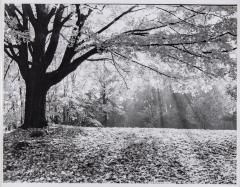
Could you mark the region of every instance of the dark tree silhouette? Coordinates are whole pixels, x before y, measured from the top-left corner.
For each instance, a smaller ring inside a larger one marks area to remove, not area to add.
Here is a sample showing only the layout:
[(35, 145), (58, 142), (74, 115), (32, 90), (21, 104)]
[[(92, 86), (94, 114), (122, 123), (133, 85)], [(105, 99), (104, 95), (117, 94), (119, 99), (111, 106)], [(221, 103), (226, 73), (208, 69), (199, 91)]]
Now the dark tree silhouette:
[[(73, 71), (85, 60), (92, 55), (97, 53), (97, 48), (95, 47), (90, 50), (76, 59), (72, 60), (76, 53), (75, 49), (79, 45), (76, 38), (72, 45), (68, 45), (65, 50), (61, 64), (58, 69), (49, 73), (46, 72), (54, 57), (58, 44), (61, 30), (66, 22), (71, 18), (73, 12), (71, 12), (65, 17), (62, 15), (66, 6), (62, 5), (53, 8), (49, 11), (47, 5), (39, 4), (35, 5), (36, 9), (36, 14), (35, 16), (31, 5), (27, 4), (22, 4), (22, 12), (14, 5), (5, 5), (5, 9), (8, 15), (12, 17), (17, 18), (18, 22), (17, 27), (22, 32), (29, 30), (29, 22), (33, 27), (35, 36), (33, 42), (23, 42), (19, 45), (14, 46), (8, 42), (5, 45), (5, 51), (8, 56), (16, 61), (19, 67), (22, 76), (25, 81), (26, 85), (25, 115), (23, 128), (27, 128), (31, 127), (40, 128), (46, 126), (47, 124), (45, 117), (46, 94), (50, 87), (56, 84)], [(78, 17), (76, 23), (76, 29), (78, 29), (78, 34), (74, 37), (77, 38), (81, 34), (80, 30), (88, 17), (92, 12), (91, 8), (86, 15), (81, 13), (79, 5), (76, 5), (76, 12)], [(53, 29), (48, 31), (50, 21), (53, 17)], [(46, 46), (47, 36), (51, 33), (51, 37), (48, 46)], [(114, 23), (110, 23), (109, 25), (101, 29), (98, 33), (102, 32)], [(32, 62), (28, 61), (29, 50), (32, 57)], [(18, 48), (18, 53), (17, 55), (14, 49)], [(127, 10), (131, 12), (131, 9)]]

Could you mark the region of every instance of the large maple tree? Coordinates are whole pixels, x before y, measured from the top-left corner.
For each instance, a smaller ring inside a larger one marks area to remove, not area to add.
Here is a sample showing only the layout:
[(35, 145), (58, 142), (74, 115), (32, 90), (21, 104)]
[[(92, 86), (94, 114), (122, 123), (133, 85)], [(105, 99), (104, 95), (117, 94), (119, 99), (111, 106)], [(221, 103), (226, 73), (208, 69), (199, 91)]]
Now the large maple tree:
[[(16, 62), (26, 85), (25, 114), (23, 128), (41, 128), (47, 125), (45, 114), (46, 94), (51, 87), (59, 82), (72, 72), (85, 61), (93, 61), (106, 60), (111, 61), (117, 67), (116, 59), (118, 58), (127, 62), (136, 64), (149, 69), (161, 75), (174, 79), (184, 79), (184, 77), (162, 71), (159, 68), (142, 63), (135, 59), (137, 53), (145, 53), (155, 57), (159, 58), (159, 63), (177, 63), (187, 69), (192, 69), (203, 73), (203, 75), (214, 77), (222, 77), (228, 74), (234, 79), (236, 79), (236, 60), (234, 56), (236, 49), (237, 24), (236, 13), (236, 6), (217, 6), (153, 5), (149, 6), (143, 5), (95, 5), (79, 4), (71, 5), (23, 4), (21, 5), (5, 4), (5, 27), (4, 48), (5, 54)], [(57, 69), (49, 70), (58, 49), (61, 49), (62, 57)], [(101, 23), (98, 23), (98, 16), (105, 15), (109, 15), (112, 11), (112, 15)]]

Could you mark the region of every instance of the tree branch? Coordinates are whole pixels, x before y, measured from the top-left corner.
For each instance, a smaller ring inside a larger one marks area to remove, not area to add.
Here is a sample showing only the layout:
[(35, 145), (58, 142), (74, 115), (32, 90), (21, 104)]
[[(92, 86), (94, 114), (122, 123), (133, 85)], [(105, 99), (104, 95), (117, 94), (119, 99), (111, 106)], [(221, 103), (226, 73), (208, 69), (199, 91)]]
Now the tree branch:
[[(165, 23), (159, 22), (163, 25), (148, 28), (144, 29), (135, 29), (124, 32), (124, 33), (128, 34), (126, 33), (144, 32), (153, 30), (166, 27), (171, 25), (175, 25), (182, 22), (183, 21), (176, 21), (178, 22), (173, 22)], [(196, 16), (196, 14), (192, 14), (194, 15), (188, 17), (182, 20), (185, 21), (192, 18)]]
[(196, 27), (198, 26), (193, 24), (189, 22), (188, 22), (185, 20), (179, 17), (173, 13), (169, 11), (159, 7), (156, 7), (156, 8), (166, 12), (174, 16), (175, 17), (180, 20), (180, 21), (192, 26)]
[[(19, 12), (17, 11), (19, 11), (16, 7), (15, 5), (11, 4), (9, 5), (5, 5), (5, 10), (7, 11), (8, 15), (12, 17), (17, 19), (18, 23), (18, 29), (22, 31), (23, 31), (23, 26), (16, 12), (15, 11)], [(23, 17), (21, 13), (20, 15)]]
[(86, 60), (91, 56), (97, 53), (97, 48), (93, 48), (84, 54), (74, 60), (69, 64), (67, 64), (63, 66), (60, 65), (58, 69), (52, 72), (46, 74), (46, 76), (49, 81), (50, 86), (51, 86), (59, 82), (70, 73), (74, 71), (82, 62)]
[(98, 53), (97, 48), (94, 48), (90, 50), (81, 56), (77, 58), (70, 64), (69, 69), (75, 70), (80, 64), (91, 56), (97, 53)]
[(102, 12), (104, 9), (106, 5), (103, 5), (102, 9), (99, 9), (97, 6), (97, 5), (94, 7), (91, 6), (87, 4), (85, 4), (83, 5), (93, 10), (94, 9), (100, 11), (98, 12)]
[(206, 14), (217, 17), (223, 19), (225, 18), (221, 16), (215, 14), (202, 12), (196, 11), (193, 9), (187, 8), (186, 6), (182, 5), (179, 6), (181, 7), (192, 12), (199, 14), (205, 15)]
[(112, 63), (113, 65), (122, 79), (124, 83), (126, 88), (129, 89), (129, 88), (125, 79), (125, 78), (121, 73), (117, 66), (118, 65), (115, 60), (113, 55), (111, 51)]
[(7, 74), (9, 69), (10, 69), (10, 67), (13, 61), (13, 59), (11, 59), (10, 63), (8, 65), (4, 75), (4, 81), (5, 79)]
[(87, 59), (87, 61), (103, 61), (108, 60), (106, 61), (111, 61), (113, 59), (107, 58), (99, 58), (95, 59), (93, 58), (91, 59)]
[(55, 18), (53, 24), (53, 29), (50, 41), (46, 51), (44, 55), (45, 63), (45, 68), (47, 69), (48, 65), (49, 66), (53, 59), (58, 45), (60, 34), (61, 29), (62, 27), (62, 23), (61, 21), (63, 13), (63, 5), (60, 5), (56, 12)]
[(173, 45), (174, 46), (170, 46), (176, 49), (191, 55), (195, 57), (198, 57), (212, 59), (210, 57), (206, 56), (196, 53), (190, 51), (186, 49), (184, 45), (180, 45), (183, 46), (184, 49), (178, 47)]
[[(218, 77), (214, 74), (209, 72), (204, 71), (201, 67), (191, 64), (180, 59), (176, 57), (169, 55), (167, 55), (168, 57), (183, 63), (187, 65), (188, 66), (190, 66), (202, 72), (208, 76), (210, 75), (214, 77)], [(210, 78), (212, 78), (211, 76)]]
[[(78, 18), (76, 22), (77, 30), (77, 35), (75, 36), (71, 36), (73, 39), (74, 40), (72, 45), (68, 45), (65, 50), (63, 58), (59, 68), (61, 69), (66, 67), (70, 64), (71, 60), (76, 53), (76, 51), (75, 50), (78, 45), (78, 39), (81, 35), (81, 29), (89, 15), (90, 15), (92, 11), (93, 10), (89, 9), (87, 15), (81, 14), (80, 10), (80, 6), (79, 4), (74, 6), (76, 6), (76, 11)], [(70, 19), (71, 15), (69, 13), (68, 19)], [(63, 34), (62, 37), (64, 37)], [(84, 44), (84, 41), (83, 42)]]
[(35, 30), (36, 28), (37, 30), (36, 25), (37, 27), (36, 18), (34, 16), (31, 5), (29, 4), (23, 4), (22, 6), (23, 12), (25, 12), (31, 23)]
[(56, 11), (56, 7), (52, 8), (46, 17), (46, 23), (48, 24), (49, 23), (51, 19), (54, 15)]
[(136, 7), (138, 6), (133, 6), (130, 8), (129, 9), (118, 16), (105, 26), (103, 28), (96, 32), (96, 34), (100, 34), (101, 33), (107, 29), (122, 17), (127, 14), (131, 12), (135, 7)]
[(158, 71), (158, 70), (143, 64), (134, 60), (130, 59), (123, 55), (117, 52), (112, 52), (115, 54), (125, 59), (132, 61), (134, 63), (146, 68), (151, 70), (157, 73), (166, 77), (174, 79), (179, 79), (177, 77), (165, 74), (165, 73)]
[(24, 80), (26, 80), (29, 68), (28, 67), (28, 60), (27, 63), (24, 63), (14, 51), (13, 48), (10, 48), (11, 53), (7, 50), (8, 49), (4, 47), (4, 50), (7, 55), (18, 64), (19, 69)]

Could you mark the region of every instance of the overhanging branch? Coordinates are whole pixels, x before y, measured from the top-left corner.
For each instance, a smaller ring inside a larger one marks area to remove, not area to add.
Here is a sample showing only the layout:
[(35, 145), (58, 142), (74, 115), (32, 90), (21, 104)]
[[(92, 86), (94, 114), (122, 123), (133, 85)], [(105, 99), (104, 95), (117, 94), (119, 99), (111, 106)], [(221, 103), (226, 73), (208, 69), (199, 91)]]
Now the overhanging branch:
[(136, 7), (138, 6), (133, 6), (130, 8), (129, 9), (118, 16), (105, 26), (103, 28), (96, 32), (96, 34), (100, 34), (101, 33), (107, 29), (117, 21), (125, 15), (129, 13)]
[(180, 20), (180, 21), (185, 23), (194, 27), (198, 27), (198, 26), (187, 21), (185, 20), (187, 19), (183, 19), (171, 12), (162, 8), (158, 7), (156, 7), (156, 8), (168, 13), (169, 14), (173, 15), (175, 17)]
[(177, 77), (165, 74), (165, 73), (158, 71), (158, 70), (143, 64), (135, 60), (130, 59), (127, 57), (117, 52), (112, 52), (115, 54), (127, 60), (129, 60), (136, 64), (137, 64), (143, 67), (151, 70), (159, 74), (172, 79), (179, 79)]
[(208, 76), (210, 75), (211, 77), (209, 78), (212, 78), (212, 75), (214, 77), (218, 77), (216, 75), (210, 72), (208, 72), (204, 71), (201, 67), (191, 64), (180, 59), (176, 57), (169, 55), (167, 55), (168, 57), (178, 61), (187, 65), (188, 66), (192, 67), (202, 72)]
[(129, 89), (129, 88), (125, 79), (125, 78), (120, 71), (117, 66), (118, 66), (117, 62), (115, 60), (112, 52), (111, 51), (112, 63), (113, 65), (122, 79), (124, 83), (126, 88)]

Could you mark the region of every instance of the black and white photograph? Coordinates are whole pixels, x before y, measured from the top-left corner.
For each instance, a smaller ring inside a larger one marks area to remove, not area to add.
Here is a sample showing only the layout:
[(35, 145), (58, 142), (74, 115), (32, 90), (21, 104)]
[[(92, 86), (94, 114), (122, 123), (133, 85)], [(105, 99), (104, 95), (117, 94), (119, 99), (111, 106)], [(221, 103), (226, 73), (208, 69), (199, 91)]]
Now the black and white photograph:
[(157, 1), (153, 4), (115, 2), (115, 3), (77, 3), (65, 2), (25, 3), (17, 2), (3, 3), (3, 21), (1, 31), (3, 35), (2, 60), (2, 105), (3, 153), (2, 157), (3, 167), (3, 183), (52, 183), (103, 184), (107, 183), (136, 184), (237, 184), (237, 32), (237, 4), (173, 4), (162, 4)]

